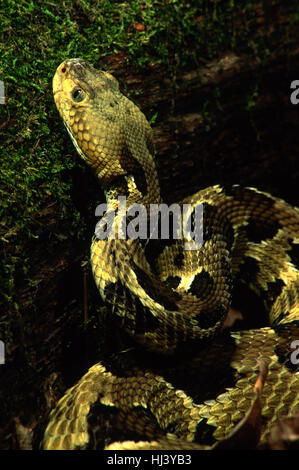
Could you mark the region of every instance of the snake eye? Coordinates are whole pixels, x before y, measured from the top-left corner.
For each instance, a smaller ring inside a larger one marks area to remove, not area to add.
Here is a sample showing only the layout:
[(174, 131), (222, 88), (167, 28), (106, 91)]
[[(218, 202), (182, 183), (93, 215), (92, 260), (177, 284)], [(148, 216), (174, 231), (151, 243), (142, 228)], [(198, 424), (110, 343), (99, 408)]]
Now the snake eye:
[(80, 88), (75, 88), (72, 92), (72, 97), (74, 101), (78, 103), (79, 102), (83, 101), (84, 97), (85, 99), (85, 94), (83, 90)]

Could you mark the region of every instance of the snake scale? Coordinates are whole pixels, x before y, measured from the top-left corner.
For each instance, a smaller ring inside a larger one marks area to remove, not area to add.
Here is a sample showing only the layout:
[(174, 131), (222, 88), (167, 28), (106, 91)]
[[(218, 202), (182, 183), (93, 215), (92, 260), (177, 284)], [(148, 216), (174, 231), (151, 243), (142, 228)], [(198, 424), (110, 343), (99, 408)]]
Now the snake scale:
[[(261, 397), (262, 413), (261, 443), (265, 441), (270, 428), (279, 416), (292, 415), (299, 406), (299, 381), (297, 361), (291, 360), (292, 342), (299, 338), (299, 211), (282, 200), (253, 188), (214, 186), (203, 189), (179, 203), (179, 207), (188, 204), (191, 209), (189, 222), (195, 224), (195, 209), (200, 204), (203, 209), (203, 242), (200, 248), (186, 250), (182, 238), (126, 237), (102, 238), (94, 235), (91, 247), (91, 264), (96, 285), (112, 316), (115, 324), (133, 338), (134, 347), (114, 354), (91, 367), (85, 375), (65, 393), (51, 412), (42, 443), (44, 449), (182, 449), (201, 448), (225, 439), (247, 412), (254, 397), (254, 385), (258, 376), (258, 359), (263, 359), (268, 367), (268, 374)], [(107, 202), (105, 215), (115, 213), (115, 227), (119, 226), (119, 196), (126, 197), (126, 208), (141, 203), (146, 209), (162, 203), (154, 160), (154, 146), (151, 128), (145, 117), (136, 105), (121, 93), (117, 80), (107, 72), (97, 70), (82, 59), (65, 60), (58, 68), (53, 79), (54, 99), (59, 112), (79, 154), (93, 169), (105, 193)], [(256, 319), (268, 317), (268, 326), (259, 323), (250, 330), (230, 331), (223, 325), (238, 299), (246, 304), (251, 297), (254, 301), (249, 310)]]

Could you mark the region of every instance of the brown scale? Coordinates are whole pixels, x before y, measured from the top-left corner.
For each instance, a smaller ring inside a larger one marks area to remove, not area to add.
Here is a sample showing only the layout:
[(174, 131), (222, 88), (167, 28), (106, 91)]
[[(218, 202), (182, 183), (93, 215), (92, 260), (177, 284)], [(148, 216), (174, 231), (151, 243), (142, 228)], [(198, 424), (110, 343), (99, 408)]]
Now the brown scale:
[[(280, 415), (292, 414), (299, 405), (299, 389), (298, 366), (291, 361), (292, 341), (298, 339), (299, 251), (299, 211), (285, 202), (253, 188), (224, 187), (216, 185), (202, 190), (179, 204), (203, 205), (203, 247), (186, 252), (183, 240), (134, 240), (130, 239), (100, 240), (94, 237), (91, 249), (91, 263), (96, 285), (115, 316), (130, 335), (141, 345), (96, 364), (65, 394), (51, 413), (43, 442), (44, 449), (69, 449), (107, 446), (111, 449), (173, 449), (204, 448), (226, 438), (248, 411), (255, 398), (254, 386), (258, 376), (257, 358), (268, 364), (268, 374), (261, 398), (263, 423), (261, 441), (265, 441), (269, 428)], [(116, 79), (106, 72), (98, 71), (81, 59), (70, 59), (59, 65), (53, 80), (54, 100), (80, 156), (94, 169), (105, 192), (109, 210), (118, 208), (118, 195), (127, 196), (127, 207), (134, 203), (142, 203), (148, 210), (150, 204), (161, 204), (158, 178), (154, 162), (152, 133), (149, 124), (138, 108), (120, 92)], [(242, 298), (245, 290), (252, 293), (267, 312), (271, 326), (239, 332), (221, 331), (235, 296)]]

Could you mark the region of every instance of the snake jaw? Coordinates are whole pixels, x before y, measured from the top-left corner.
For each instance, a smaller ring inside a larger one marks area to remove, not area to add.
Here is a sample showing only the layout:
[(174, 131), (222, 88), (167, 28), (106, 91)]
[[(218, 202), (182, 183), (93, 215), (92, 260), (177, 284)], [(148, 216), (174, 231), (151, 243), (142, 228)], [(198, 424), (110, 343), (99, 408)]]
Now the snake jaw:
[[(100, 178), (104, 180), (107, 175), (115, 170), (121, 171), (120, 165), (117, 164), (117, 158), (121, 153), (122, 141), (116, 150), (113, 161), (111, 162), (111, 151), (115, 145), (111, 145), (111, 123), (114, 120), (107, 113), (104, 106), (101, 107), (101, 99), (105, 102), (107, 92), (109, 93), (111, 83), (113, 83), (113, 90), (118, 88), (116, 79), (112, 80), (109, 74), (96, 70), (81, 59), (70, 59), (59, 65), (53, 79), (53, 90), (55, 103), (60, 114), (76, 148), (80, 156), (90, 165), (95, 169)], [(74, 99), (74, 91), (82, 90), (84, 94), (83, 99), (78, 102)], [(116, 132), (114, 131), (114, 140), (116, 137)]]

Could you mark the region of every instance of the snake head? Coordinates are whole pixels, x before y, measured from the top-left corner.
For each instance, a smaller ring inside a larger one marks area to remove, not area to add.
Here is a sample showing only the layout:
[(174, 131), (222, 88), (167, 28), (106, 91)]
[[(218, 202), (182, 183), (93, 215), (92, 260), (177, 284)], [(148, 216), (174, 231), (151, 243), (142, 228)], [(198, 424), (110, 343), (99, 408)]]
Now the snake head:
[(140, 165), (134, 156), (133, 148), (136, 155), (144, 156), (143, 146), (151, 137), (151, 131), (145, 117), (134, 103), (128, 99), (120, 92), (118, 82), (113, 76), (106, 72), (97, 70), (85, 61), (81, 59), (76, 58), (64, 61), (58, 68), (53, 79), (53, 90), (55, 103), (67, 129), (79, 154), (88, 164), (94, 168), (104, 188), (114, 179), (131, 172)]
[(64, 61), (58, 68), (53, 79), (53, 89), (55, 102), (59, 110), (62, 103), (62, 98), (78, 104), (85, 102), (85, 107), (89, 100), (93, 100), (101, 94), (103, 95), (107, 90), (118, 91), (119, 89), (118, 81), (110, 74), (103, 71), (97, 70), (84, 60), (77, 58)]

